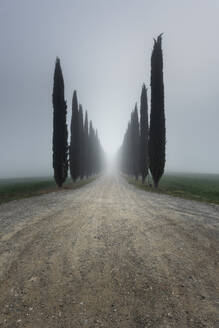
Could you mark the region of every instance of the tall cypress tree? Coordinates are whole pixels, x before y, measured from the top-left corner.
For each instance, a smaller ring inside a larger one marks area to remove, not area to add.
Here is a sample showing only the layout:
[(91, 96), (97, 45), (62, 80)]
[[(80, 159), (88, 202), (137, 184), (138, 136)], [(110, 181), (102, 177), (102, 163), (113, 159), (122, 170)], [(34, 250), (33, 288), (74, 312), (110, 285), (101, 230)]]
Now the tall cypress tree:
[(123, 171), (124, 172), (130, 175), (132, 175), (133, 171), (132, 170), (132, 160), (133, 158), (132, 153), (132, 149), (131, 130), (131, 120), (128, 124), (128, 125), (124, 138), (121, 150), (122, 150), (121, 157), (121, 163), (122, 167), (121, 168)]
[(80, 143), (79, 122), (79, 116), (78, 105), (77, 94), (75, 90), (73, 94), (72, 105), (72, 111), (71, 128), (71, 132), (70, 153), (70, 171), (73, 181), (76, 181), (80, 174), (80, 156), (79, 158), (80, 150)]
[(80, 179), (83, 179), (84, 175), (84, 139), (83, 122), (83, 110), (82, 105), (79, 105), (79, 157), (80, 175)]
[(95, 135), (95, 154), (94, 152), (95, 160), (94, 172), (96, 175), (99, 171), (100, 173), (100, 164), (101, 158), (100, 160), (101, 152), (100, 144), (98, 134), (98, 132), (96, 128)]
[(53, 160), (54, 178), (57, 185), (58, 185), (60, 188), (66, 179), (68, 171), (68, 144), (67, 142), (68, 136), (66, 120), (67, 110), (67, 106), (64, 97), (64, 82), (60, 63), (60, 59), (57, 57), (56, 59), (54, 75), (54, 81), (52, 98), (53, 104)]
[(144, 183), (146, 178), (148, 174), (148, 168), (149, 164), (148, 159), (148, 109), (147, 94), (147, 90), (145, 86), (145, 84), (143, 84), (141, 96), (140, 107), (140, 173), (142, 177), (142, 183)]
[(92, 121), (90, 121), (89, 128), (89, 140), (88, 145), (89, 143), (88, 159), (89, 171), (88, 169), (89, 175), (89, 176), (93, 174), (94, 172), (94, 137), (95, 133), (93, 127)]
[(153, 179), (155, 187), (157, 188), (160, 179), (164, 172), (165, 162), (165, 156), (166, 134), (165, 122), (164, 103), (164, 94), (163, 71), (163, 66), (162, 43), (162, 35), (161, 33), (154, 42), (154, 45), (151, 58), (151, 107), (150, 124), (149, 143), (149, 147), (150, 169)]
[(130, 165), (130, 174), (133, 175), (134, 175), (135, 160), (134, 153), (135, 146), (134, 139), (134, 113), (132, 110), (131, 114), (130, 125), (130, 151), (129, 155)]
[(132, 148), (133, 166), (133, 173), (136, 179), (137, 180), (138, 180), (139, 172), (139, 146), (140, 142), (139, 129), (138, 109), (138, 108), (136, 103), (135, 108), (132, 114)]
[(84, 131), (84, 173), (87, 178), (88, 178), (89, 174), (89, 140), (88, 123), (88, 115), (87, 110), (85, 114)]

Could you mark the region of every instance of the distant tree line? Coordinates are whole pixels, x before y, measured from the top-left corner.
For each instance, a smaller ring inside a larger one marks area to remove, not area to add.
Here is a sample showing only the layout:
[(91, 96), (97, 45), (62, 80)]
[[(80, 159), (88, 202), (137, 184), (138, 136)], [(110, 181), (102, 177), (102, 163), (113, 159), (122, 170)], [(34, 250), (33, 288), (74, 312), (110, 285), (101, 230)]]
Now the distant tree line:
[(119, 161), (121, 170), (125, 173), (134, 176), (137, 181), (140, 175), (142, 179), (142, 183), (144, 183), (150, 171), (154, 182), (154, 186), (157, 187), (160, 179), (164, 173), (165, 161), (166, 130), (165, 125), (164, 100), (163, 66), (162, 43), (162, 34), (155, 39), (151, 57), (151, 102), (150, 127), (148, 121), (148, 109), (147, 90), (145, 84), (143, 84), (140, 102), (140, 123), (139, 121), (137, 103), (131, 114), (131, 118), (128, 125), (123, 141), (122, 145), (119, 151)]
[(103, 169), (104, 163), (104, 153), (99, 140), (98, 133), (93, 127), (92, 121), (88, 122), (88, 114), (86, 110), (85, 115), (85, 119), (82, 105), (78, 104), (77, 92), (73, 91), (71, 124), (70, 131), (70, 145), (68, 145), (68, 132), (66, 120), (67, 118), (67, 106), (64, 94), (64, 81), (59, 58), (57, 58), (55, 65), (53, 91), (52, 99), (53, 101), (53, 160), (54, 178), (57, 185), (61, 187), (65, 181), (68, 175), (68, 168), (70, 168), (70, 173), (71, 177), (74, 182), (78, 179), (88, 178), (92, 175), (99, 173)]

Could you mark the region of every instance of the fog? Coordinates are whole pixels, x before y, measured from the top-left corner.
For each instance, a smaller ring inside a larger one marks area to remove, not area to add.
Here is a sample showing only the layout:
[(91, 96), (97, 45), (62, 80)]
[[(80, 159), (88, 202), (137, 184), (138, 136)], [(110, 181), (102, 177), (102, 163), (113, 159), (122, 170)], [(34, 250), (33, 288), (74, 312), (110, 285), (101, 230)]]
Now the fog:
[(186, 0), (182, 1), (166, 0), (61, 0), (0, 0), (0, 42), (1, 46), (0, 63), (0, 178), (9, 177), (53, 174), (52, 167), (52, 90), (54, 66), (56, 56), (60, 56), (65, 84), (65, 93), (68, 105), (68, 123), (71, 116), (71, 102), (73, 90), (77, 89), (79, 101), (88, 113), (99, 133), (103, 147), (110, 158), (116, 152), (121, 144), (134, 102), (139, 101), (143, 81), (149, 88), (150, 82), (150, 59), (154, 37), (163, 32), (163, 42), (166, 120), (167, 130), (167, 155), (166, 170), (219, 173), (219, 153), (218, 149), (219, 131), (218, 125), (219, 119), (219, 44), (218, 40), (219, 20), (219, 0)]

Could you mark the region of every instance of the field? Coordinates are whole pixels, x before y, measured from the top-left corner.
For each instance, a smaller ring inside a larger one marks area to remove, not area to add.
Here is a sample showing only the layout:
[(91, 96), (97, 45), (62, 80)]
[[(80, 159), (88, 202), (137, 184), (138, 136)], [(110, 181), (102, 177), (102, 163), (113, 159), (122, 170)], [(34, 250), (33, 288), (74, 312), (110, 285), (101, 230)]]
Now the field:
[[(195, 200), (219, 204), (219, 174), (208, 174), (172, 173), (168, 173), (163, 176), (160, 182), (159, 188), (157, 190), (147, 185), (142, 185), (141, 181), (136, 181), (132, 178), (128, 178), (128, 182), (136, 186), (141, 189), (152, 192), (156, 192), (168, 194), (174, 196)], [(152, 180), (150, 177), (150, 184)]]
[(70, 177), (63, 186), (63, 188), (58, 188), (55, 183), (53, 177), (34, 177), (32, 178), (27, 178), (5, 179), (0, 179), (0, 204), (13, 200), (35, 196), (52, 192), (69, 189), (75, 189), (80, 187), (92, 181), (95, 178), (86, 179), (73, 183)]

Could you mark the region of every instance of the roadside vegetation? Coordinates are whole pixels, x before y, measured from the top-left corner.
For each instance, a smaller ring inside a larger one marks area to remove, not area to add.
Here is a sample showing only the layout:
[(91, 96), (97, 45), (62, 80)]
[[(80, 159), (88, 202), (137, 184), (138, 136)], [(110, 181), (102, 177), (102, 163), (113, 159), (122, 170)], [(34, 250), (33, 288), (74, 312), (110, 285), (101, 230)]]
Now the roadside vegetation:
[(122, 145), (118, 153), (118, 161), (121, 172), (130, 176), (134, 176), (137, 181), (140, 175), (143, 183), (145, 181), (150, 171), (153, 181), (154, 187), (158, 188), (160, 180), (164, 172), (166, 157), (166, 129), (164, 103), (163, 61), (162, 45), (162, 33), (154, 40), (154, 44), (151, 57), (151, 96), (150, 119), (150, 125), (148, 119), (148, 107), (147, 88), (143, 83), (140, 100), (140, 119), (139, 121), (138, 106), (136, 102), (135, 107), (131, 113), (131, 117), (124, 136)]
[(134, 185), (141, 189), (151, 192), (156, 192), (170, 195), (187, 199), (195, 200), (212, 203), (219, 204), (219, 174), (199, 174), (177, 173), (170, 173), (164, 175), (160, 181), (159, 188), (152, 188), (147, 184), (143, 184), (140, 180), (136, 181), (133, 177), (127, 177), (129, 183)]
[(73, 181), (75, 182), (80, 178), (82, 181), (85, 177), (88, 178), (101, 172), (104, 166), (104, 153), (99, 139), (98, 132), (94, 127), (92, 121), (88, 119), (88, 112), (84, 112), (81, 104), (79, 104), (76, 90), (73, 91), (72, 106), (72, 115), (70, 129), (70, 144), (68, 144), (68, 128), (66, 120), (67, 118), (67, 101), (65, 100), (64, 89), (64, 81), (59, 57), (57, 57), (55, 65), (53, 91), (52, 97), (53, 107), (53, 160), (54, 178), (57, 186), (61, 188), (68, 176), (68, 170)]
[(52, 177), (40, 178), (31, 178), (9, 179), (0, 179), (0, 204), (8, 202), (14, 200), (36, 196), (53, 192), (75, 189), (79, 188), (91, 182), (97, 178), (97, 176), (91, 177), (87, 179), (81, 180), (77, 180), (74, 184), (70, 178), (67, 179), (64, 187), (58, 189), (54, 180)]

